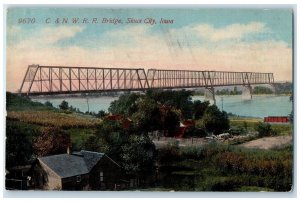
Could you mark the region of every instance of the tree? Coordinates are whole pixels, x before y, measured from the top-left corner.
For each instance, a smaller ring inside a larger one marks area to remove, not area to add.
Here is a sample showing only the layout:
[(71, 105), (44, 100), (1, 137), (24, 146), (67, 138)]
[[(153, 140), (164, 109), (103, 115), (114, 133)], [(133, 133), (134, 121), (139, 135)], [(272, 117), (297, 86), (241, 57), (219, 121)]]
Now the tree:
[(155, 152), (155, 146), (147, 135), (141, 135), (131, 134), (128, 142), (122, 145), (121, 154), (120, 152), (121, 160), (121, 164), (128, 174), (136, 175), (137, 177), (144, 176), (151, 173), (153, 171)]
[[(176, 130), (176, 129), (180, 124), (180, 111), (177, 110), (170, 106), (161, 106), (160, 109), (160, 115), (161, 119), (160, 120), (162, 125), (162, 129), (164, 132), (167, 131), (167, 135), (169, 135)], [(166, 135), (166, 134), (163, 135), (167, 136)]]
[(140, 97), (140, 95), (135, 93), (130, 93), (132, 94), (126, 94), (119, 97), (119, 99), (112, 102), (111, 103), (109, 109), (107, 110), (113, 114), (121, 114), (126, 116), (126, 117), (130, 116), (135, 112), (137, 107), (136, 102)]
[(46, 101), (45, 104), (45, 106), (52, 108), (53, 106), (53, 105), (50, 101)]
[(209, 105), (209, 101), (207, 101), (201, 102), (200, 100), (196, 100), (195, 102), (194, 100), (193, 107), (193, 115), (194, 119), (196, 119), (197, 120), (202, 118), (206, 109), (207, 109)]
[(268, 123), (264, 123), (260, 122), (256, 125), (255, 130), (258, 131), (259, 136), (262, 137), (267, 136), (276, 135), (276, 132), (272, 129), (270, 124)]
[(93, 135), (91, 136), (89, 136), (84, 142), (84, 149), (86, 150), (98, 152), (107, 153), (108, 151), (108, 146), (104, 140), (101, 137)]
[(229, 121), (227, 113), (224, 111), (221, 112), (216, 105), (211, 105), (213, 106), (209, 106), (205, 111), (203, 117), (203, 124), (206, 130), (215, 134), (219, 134), (229, 129)]
[(60, 109), (63, 110), (68, 110), (69, 108), (69, 106), (68, 101), (67, 103), (64, 99), (59, 106)]
[(255, 86), (252, 92), (254, 94), (272, 94), (273, 93), (271, 89), (266, 87), (259, 86)]
[(38, 135), (39, 131), (34, 127), (30, 125), (25, 123), (8, 120), (7, 119), (6, 126), (6, 168), (11, 167), (19, 165), (24, 165), (30, 163), (30, 161), (34, 159), (34, 151), (32, 147), (32, 139), (36, 136)]
[(123, 130), (120, 124), (117, 122), (113, 125), (108, 119), (104, 119), (97, 129), (96, 134), (94, 137), (89, 138), (85, 145), (89, 147), (102, 152), (105, 150), (106, 154), (120, 164), (125, 170), (129, 174), (136, 175), (138, 177), (146, 176), (151, 172), (153, 164), (154, 159), (155, 147), (149, 137), (147, 133), (139, 132), (135, 132), (131, 130)]
[(137, 110), (136, 112), (132, 114), (131, 118), (134, 124), (135, 128), (136, 131), (145, 132), (153, 131), (156, 130), (160, 129), (161, 124), (160, 123), (160, 116), (159, 105), (152, 99), (147, 97), (143, 97), (143, 98), (138, 100), (137, 105)]
[(192, 91), (180, 90), (182, 91), (173, 91), (169, 90), (165, 91), (155, 90), (157, 91), (152, 90), (147, 92), (146, 95), (154, 100), (158, 103), (165, 106), (171, 106), (176, 109), (180, 110), (181, 112), (182, 117), (186, 119), (192, 118), (192, 110), (193, 112), (192, 105), (192, 98), (191, 96), (193, 95)]
[(35, 151), (35, 153), (39, 156), (51, 155), (56, 154), (64, 153), (68, 150), (66, 149), (71, 146), (70, 136), (64, 132), (64, 131), (59, 128), (53, 127), (47, 127), (42, 129), (41, 130), (41, 134), (34, 140), (33, 147)]
[(97, 118), (103, 118), (108, 114), (103, 110), (102, 110), (98, 111), (98, 113), (96, 115)]

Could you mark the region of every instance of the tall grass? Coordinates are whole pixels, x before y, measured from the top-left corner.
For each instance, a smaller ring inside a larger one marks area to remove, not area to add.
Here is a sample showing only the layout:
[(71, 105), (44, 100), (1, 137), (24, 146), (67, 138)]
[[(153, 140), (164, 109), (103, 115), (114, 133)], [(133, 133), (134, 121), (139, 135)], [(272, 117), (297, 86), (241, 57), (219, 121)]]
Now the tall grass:
[[(195, 184), (189, 188), (189, 190), (216, 191), (230, 191), (241, 190), (243, 186), (247, 187), (249, 186), (260, 187), (256, 189), (264, 188), (268, 190), (283, 191), (290, 191), (292, 186), (293, 160), (292, 152), (293, 148), (290, 146), (277, 150), (270, 150), (248, 149), (227, 145), (223, 145), (215, 143), (200, 147), (191, 147), (181, 148), (177, 151), (177, 157), (172, 164), (177, 166), (177, 175), (176, 179), (181, 178), (178, 176), (179, 172), (183, 177), (184, 172), (180, 172), (179, 167), (184, 171), (192, 169), (193, 171), (187, 172), (190, 174), (194, 172), (194, 174), (197, 179), (193, 179)], [(173, 153), (169, 151), (168, 153)]]

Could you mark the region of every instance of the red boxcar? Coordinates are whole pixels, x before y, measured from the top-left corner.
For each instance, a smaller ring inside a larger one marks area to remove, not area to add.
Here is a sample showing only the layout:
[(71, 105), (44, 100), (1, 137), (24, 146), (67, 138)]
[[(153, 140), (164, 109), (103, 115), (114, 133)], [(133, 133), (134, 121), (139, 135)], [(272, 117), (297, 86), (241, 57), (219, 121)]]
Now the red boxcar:
[(288, 117), (286, 116), (267, 116), (269, 117), (264, 117), (264, 122), (273, 123), (288, 123), (289, 121)]

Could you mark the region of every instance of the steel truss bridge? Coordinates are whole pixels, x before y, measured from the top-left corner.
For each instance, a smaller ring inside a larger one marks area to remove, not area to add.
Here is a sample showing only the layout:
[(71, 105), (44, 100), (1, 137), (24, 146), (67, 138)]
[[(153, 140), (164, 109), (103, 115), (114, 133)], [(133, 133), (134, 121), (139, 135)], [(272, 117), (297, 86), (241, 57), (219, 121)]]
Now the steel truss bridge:
[(274, 80), (273, 73), (245, 72), (210, 71), (171, 70), (151, 69), (146, 72), (144, 69), (124, 68), (108, 68), (86, 67), (47, 66), (33, 65), (29, 65), (19, 91), (20, 94), (29, 96), (40, 95), (72, 94), (81, 93), (113, 92), (114, 91), (144, 91), (150, 89), (168, 89), (191, 88), (206, 88), (213, 96), (214, 102), (214, 87), (243, 85), (249, 90), (251, 96), (251, 85), (264, 84), (273, 84)]

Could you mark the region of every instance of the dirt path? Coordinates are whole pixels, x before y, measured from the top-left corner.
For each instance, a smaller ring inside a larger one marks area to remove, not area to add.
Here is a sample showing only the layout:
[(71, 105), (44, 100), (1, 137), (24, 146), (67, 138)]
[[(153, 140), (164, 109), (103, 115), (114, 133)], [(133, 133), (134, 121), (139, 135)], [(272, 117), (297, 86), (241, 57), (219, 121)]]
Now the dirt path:
[(245, 143), (240, 145), (241, 146), (247, 148), (251, 148), (266, 149), (270, 149), (274, 148), (281, 147), (287, 144), (291, 144), (292, 142), (292, 136), (279, 136), (275, 137), (268, 137), (262, 138)]

